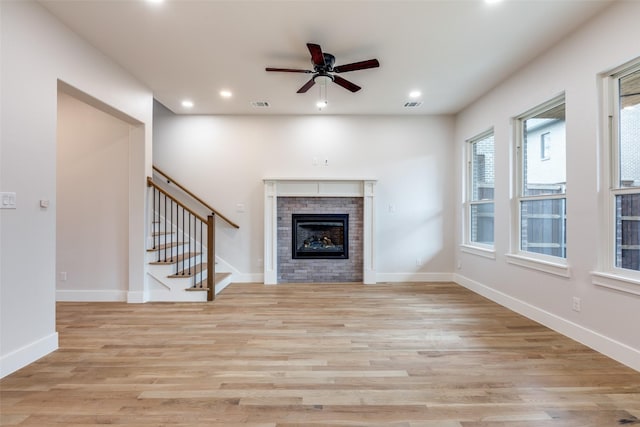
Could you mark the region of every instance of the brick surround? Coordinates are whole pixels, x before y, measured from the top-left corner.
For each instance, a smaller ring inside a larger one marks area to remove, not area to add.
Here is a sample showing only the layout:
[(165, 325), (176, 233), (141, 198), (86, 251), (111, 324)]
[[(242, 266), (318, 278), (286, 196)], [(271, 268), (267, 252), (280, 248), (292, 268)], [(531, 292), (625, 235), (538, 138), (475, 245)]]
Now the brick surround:
[[(277, 275), (279, 283), (304, 282), (363, 282), (363, 201), (362, 197), (277, 197), (277, 260), (278, 270)], [(290, 216), (295, 213), (302, 214), (331, 213), (349, 214), (349, 259), (292, 259), (291, 245), (292, 235), (292, 221)]]

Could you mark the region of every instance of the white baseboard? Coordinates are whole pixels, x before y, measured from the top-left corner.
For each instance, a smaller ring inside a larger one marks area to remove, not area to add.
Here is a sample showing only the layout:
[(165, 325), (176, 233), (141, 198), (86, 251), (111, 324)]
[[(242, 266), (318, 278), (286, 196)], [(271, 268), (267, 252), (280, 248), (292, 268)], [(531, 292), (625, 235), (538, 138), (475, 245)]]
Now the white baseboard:
[(232, 283), (264, 283), (264, 273), (240, 273), (232, 275)]
[(381, 282), (449, 282), (453, 281), (453, 273), (426, 273), (416, 272), (414, 273), (376, 273), (376, 282), (380, 283)]
[(58, 333), (53, 333), (28, 345), (0, 357), (0, 379), (34, 362), (52, 352), (58, 349)]
[(127, 291), (121, 290), (56, 290), (56, 301), (61, 302), (122, 302), (127, 301)]
[(640, 372), (640, 350), (634, 348), (563, 318), (489, 287), (459, 274), (454, 274), (454, 282), (507, 308), (539, 323), (595, 350), (635, 370)]

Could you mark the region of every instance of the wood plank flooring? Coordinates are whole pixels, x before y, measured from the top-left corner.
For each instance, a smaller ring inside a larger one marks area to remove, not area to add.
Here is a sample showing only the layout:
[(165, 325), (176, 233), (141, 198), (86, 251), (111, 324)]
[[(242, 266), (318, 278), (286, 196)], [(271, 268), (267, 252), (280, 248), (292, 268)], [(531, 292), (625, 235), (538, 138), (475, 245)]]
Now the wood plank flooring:
[(231, 284), (211, 303), (150, 303), (141, 305), (118, 303), (59, 303), (57, 318), (61, 349), (0, 381), (1, 425), (75, 426), (107, 424), (144, 426), (275, 427), (312, 426), (472, 427), (489, 426), (543, 427), (548, 426), (618, 426), (624, 419), (633, 425), (640, 417), (640, 374), (544, 327), (511, 312), (452, 283), (376, 285), (348, 284)]

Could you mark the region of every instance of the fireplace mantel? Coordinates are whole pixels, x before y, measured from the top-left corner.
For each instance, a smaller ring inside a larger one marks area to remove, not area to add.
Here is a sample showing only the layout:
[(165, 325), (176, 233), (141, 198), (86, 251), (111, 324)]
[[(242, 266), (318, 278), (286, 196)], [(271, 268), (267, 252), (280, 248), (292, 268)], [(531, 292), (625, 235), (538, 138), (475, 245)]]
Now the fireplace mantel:
[(264, 182), (264, 196), (265, 204), (264, 227), (265, 231), (264, 246), (264, 284), (277, 284), (277, 197), (363, 197), (363, 283), (368, 284), (376, 284), (375, 263), (375, 236), (374, 219), (375, 185), (377, 181), (373, 179), (353, 179), (319, 178), (315, 179), (295, 178), (266, 178)]

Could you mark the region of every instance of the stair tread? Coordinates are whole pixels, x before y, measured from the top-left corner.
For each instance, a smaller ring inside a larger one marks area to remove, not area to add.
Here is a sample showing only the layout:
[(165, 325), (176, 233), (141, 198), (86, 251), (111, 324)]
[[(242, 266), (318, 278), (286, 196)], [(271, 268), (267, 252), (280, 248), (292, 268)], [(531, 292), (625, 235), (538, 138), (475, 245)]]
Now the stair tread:
[(158, 245), (154, 248), (151, 248), (147, 249), (147, 252), (152, 252), (160, 250), (166, 249), (185, 244), (185, 242), (174, 242), (170, 243), (166, 243)]
[(191, 267), (190, 271), (189, 272), (189, 268), (187, 268), (167, 277), (171, 278), (182, 278), (191, 277), (196, 274), (200, 273), (205, 270), (207, 269), (207, 263), (201, 263)]
[[(189, 291), (207, 291), (207, 287), (206, 278), (205, 279), (196, 284), (195, 286), (187, 289), (185, 290)], [(215, 273), (214, 284), (214, 285), (219, 283), (228, 277), (231, 276), (231, 273), (225, 272), (221, 273)]]
[(148, 263), (151, 265), (168, 265), (176, 263), (182, 261), (183, 259), (187, 259), (202, 254), (199, 252), (189, 252), (191, 253), (182, 254), (168, 258), (159, 261), (155, 261)]

